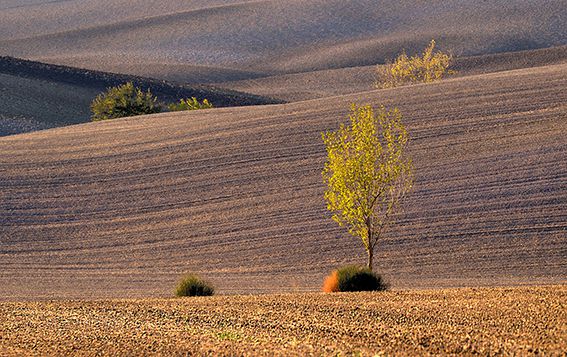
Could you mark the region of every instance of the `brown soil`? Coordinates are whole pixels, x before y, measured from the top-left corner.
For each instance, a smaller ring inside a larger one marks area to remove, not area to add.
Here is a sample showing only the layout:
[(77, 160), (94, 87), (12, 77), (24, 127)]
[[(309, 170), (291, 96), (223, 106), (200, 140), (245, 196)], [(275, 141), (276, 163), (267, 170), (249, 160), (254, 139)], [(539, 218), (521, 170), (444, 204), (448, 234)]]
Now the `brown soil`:
[(394, 105), (401, 109), (412, 137), (411, 149), (416, 167), (416, 187), (396, 225), (386, 233), (379, 246), (376, 259), (377, 268), (394, 287), (421, 287), (564, 283), (567, 276), (566, 217), (567, 144), (564, 134), (567, 129), (567, 64), (453, 79), (429, 85), (420, 85), (282, 105), (218, 109), (113, 120), (0, 138), (0, 240), (0, 297), (5, 299), (78, 297), (151, 297), (167, 295), (181, 273), (188, 270), (202, 273), (225, 293), (318, 290), (324, 276), (339, 265), (364, 261), (363, 246), (330, 220), (322, 198), (323, 189), (320, 173), (326, 153), (319, 134), (345, 120), (351, 102)]
[[(287, 101), (300, 101), (367, 91), (375, 88), (377, 65), (362, 66), (279, 75), (237, 81), (219, 82), (219, 86), (232, 89), (280, 99)], [(567, 63), (567, 46), (559, 46), (557, 47), (535, 50), (456, 58), (451, 68), (457, 72), (453, 77), (467, 76), (479, 74), (550, 65), (554, 64)]]
[(173, 355), (187, 354), (210, 355), (348, 355), (402, 354), (407, 355), (441, 354), (484, 355), (534, 354), (561, 355), (567, 350), (567, 288), (563, 286), (549, 287), (407, 291), (376, 293), (297, 294), (251, 296), (224, 296), (200, 298), (22, 303), (0, 303), (0, 352), (4, 355), (134, 355), (152, 354)]
[(566, 8), (563, 0), (513, 1), (456, 1), (418, 2), (411, 0), (380, 2), (369, 0), (309, 0), (275, 1), (214, 0), (190, 1), (163, 0), (158, 3), (141, 0), (93, 0), (86, 2), (33, 0), (21, 5), (22, 1), (4, 0), (0, 7), (0, 54), (99, 70), (186, 81), (195, 80), (200, 82), (252, 78), (262, 75), (300, 72), (376, 64), (392, 58), (404, 48), (409, 52), (420, 50), (433, 38), (438, 39), (443, 50), (452, 50), (458, 57), (543, 48), (567, 44), (565, 26)]

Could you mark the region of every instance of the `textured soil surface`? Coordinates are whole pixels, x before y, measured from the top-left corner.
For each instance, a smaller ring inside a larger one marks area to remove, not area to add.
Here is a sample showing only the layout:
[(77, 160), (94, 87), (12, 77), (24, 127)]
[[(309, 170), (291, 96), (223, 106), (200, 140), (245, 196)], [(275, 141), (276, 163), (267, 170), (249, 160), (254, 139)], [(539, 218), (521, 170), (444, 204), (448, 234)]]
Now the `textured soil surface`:
[(319, 133), (337, 127), (347, 116), (351, 102), (399, 106), (412, 136), (411, 148), (416, 170), (415, 189), (398, 221), (379, 244), (375, 263), (388, 282), (397, 287), (421, 287), (564, 283), (567, 276), (567, 185), (567, 139), (567, 64), (445, 80), (441, 82), (282, 105), (229, 108), (131, 118), (74, 126), (0, 138), (0, 287), (0, 299), (43, 298), (141, 297), (167, 296), (178, 275), (187, 270), (199, 272), (214, 282), (222, 293), (316, 291), (326, 273), (340, 264), (365, 261), (362, 245), (329, 219), (322, 197), (321, 169), (326, 155)]
[[(404, 50), (411, 54), (421, 51), (432, 38), (437, 39), (439, 48), (464, 60), (457, 64), (460, 75), (475, 74), (553, 64), (566, 60), (567, 33), (566, 29), (567, 7), (564, 0), (515, 1), (505, 0), (475, 2), (467, 0), (417, 2), (413, 1), (337, 0), (244, 1), (240, 0), (164, 0), (156, 2), (141, 0), (3, 0), (0, 4), (0, 56), (10, 56), (78, 68), (55, 68), (37, 64), (25, 64), (20, 71), (6, 70), (6, 58), (0, 57), (0, 136), (85, 122), (90, 118), (89, 104), (96, 95), (108, 87), (132, 80), (154, 92), (162, 101), (176, 101), (182, 97), (207, 98), (217, 106), (273, 103), (275, 98), (285, 101), (296, 101), (355, 93), (373, 89), (375, 65), (387, 62)], [(263, 98), (195, 85), (214, 82), (218, 86), (269, 97)]]
[[(275, 98), (287, 101), (299, 101), (362, 92), (375, 88), (377, 65), (359, 66), (279, 75), (243, 80), (218, 83), (218, 86)], [(491, 73), (516, 69), (521, 69), (556, 64), (567, 63), (567, 46), (558, 46), (556, 47), (534, 50), (465, 57), (457, 57), (451, 67), (457, 73), (452, 77), (469, 76), (475, 74)]]
[(4, 0), (0, 6), (0, 54), (113, 72), (187, 81), (219, 81), (254, 78), (258, 76), (377, 64), (393, 57), (403, 48), (411, 52), (421, 49), (433, 38), (438, 39), (441, 47), (462, 56), (544, 48), (567, 44), (565, 25), (567, 10), (564, 0), (515, 1), (509, 0), (478, 1), (460, 0), (441, 1), (311, 0), (272, 1), (212, 0), (164, 0), (157, 2), (142, 0), (72, 0), (62, 1), (40, 0)]
[[(564, 355), (567, 347), (567, 41), (565, 0), (496, 1), (256, 0), (4, 0), (0, 2), (0, 57), (0, 75), (0, 356), (43, 355), (439, 355), (447, 354)], [(352, 103), (400, 107), (411, 136), (410, 151), (415, 164), (415, 187), (395, 225), (385, 232), (375, 255), (375, 268), (395, 290), (382, 293), (318, 294), (324, 277), (340, 265), (365, 263), (363, 245), (335, 224), (325, 208), (321, 171), (326, 155), (320, 134), (346, 121)], [(217, 108), (71, 125), (89, 121), (89, 103), (101, 90), (131, 80), (167, 101), (194, 96), (210, 99)], [(437, 83), (373, 91), (375, 68), (404, 50), (413, 55), (434, 37), (440, 49), (455, 54), (457, 75)], [(220, 295), (206, 298), (171, 298), (177, 280), (184, 272), (194, 272), (211, 281)]]
[(168, 355), (193, 354), (204, 355), (346, 355), (405, 354), (409, 355), (440, 354), (486, 355), (503, 354), (525, 355), (530, 354), (561, 355), (567, 350), (567, 288), (563, 286), (550, 287), (408, 291), (375, 293), (299, 294), (170, 299), (9, 303), (0, 303), (0, 352), (4, 355), (128, 355), (159, 354)]
[[(160, 102), (176, 102), (181, 98), (196, 97), (200, 99), (206, 98), (217, 107), (257, 105), (307, 100), (367, 91), (374, 88), (375, 80), (376, 66), (365, 66), (279, 75), (238, 81), (226, 81), (225, 77), (219, 78), (220, 82), (215, 86), (192, 83), (180, 84), (136, 76), (94, 71), (64, 66), (53, 65), (0, 56), (0, 136), (9, 135), (86, 122), (91, 120), (90, 104), (97, 95), (110, 87), (131, 81), (145, 90), (150, 89)], [(457, 71), (457, 76), (462, 76), (563, 63), (567, 62), (567, 45), (545, 49), (458, 58), (452, 68)]]

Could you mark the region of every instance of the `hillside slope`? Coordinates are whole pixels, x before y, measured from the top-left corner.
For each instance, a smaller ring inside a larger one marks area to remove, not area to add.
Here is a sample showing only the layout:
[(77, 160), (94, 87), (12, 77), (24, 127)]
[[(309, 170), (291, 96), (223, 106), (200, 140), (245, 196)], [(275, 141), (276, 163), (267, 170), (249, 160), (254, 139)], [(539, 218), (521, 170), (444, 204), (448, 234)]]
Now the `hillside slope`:
[(281, 103), (282, 101), (250, 94), (208, 86), (193, 84), (182, 85), (155, 79), (54, 65), (8, 57), (0, 57), (0, 136), (80, 123), (89, 122), (91, 117), (90, 106), (93, 99), (108, 88), (131, 81), (145, 90), (149, 89), (162, 102), (177, 102), (180, 98), (196, 97), (200, 99), (208, 98), (216, 107)]
[(403, 48), (411, 52), (421, 49), (432, 38), (436, 38), (444, 49), (450, 49), (460, 56), (495, 53), (542, 48), (567, 44), (565, 25), (567, 10), (564, 0), (513, 1), (507, 0), (472, 2), (468, 0), (430, 1), (322, 0), (258, 1), (224, 0), (187, 1), (167, 0), (158, 2), (115, 0), (22, 1), (12, 0), (0, 10), (0, 54), (93, 69), (184, 81), (212, 81), (244, 79), (272, 74), (291, 73), (375, 64), (391, 58)]
[[(377, 65), (361, 66), (270, 76), (268, 77), (218, 83), (222, 87), (275, 98), (287, 101), (296, 101), (348, 94), (371, 90), (375, 87)], [(456, 76), (463, 76), (543, 66), (554, 64), (567, 63), (567, 45), (542, 49), (456, 58), (451, 68), (456, 71)]]
[(197, 271), (213, 281), (222, 293), (317, 290), (325, 273), (340, 264), (365, 261), (361, 245), (334, 224), (325, 211), (320, 173), (325, 155), (319, 132), (336, 127), (348, 114), (350, 102), (397, 105), (404, 114), (413, 139), (411, 147), (416, 167), (416, 188), (397, 224), (379, 245), (377, 268), (395, 288), (541, 283), (564, 283), (567, 279), (567, 161), (567, 91), (566, 64), (453, 79), (437, 83), (280, 105), (218, 109), (188, 113), (176, 113), (85, 124), (0, 138), (0, 298), (8, 299), (60, 297), (134, 297), (168, 295), (181, 271)]

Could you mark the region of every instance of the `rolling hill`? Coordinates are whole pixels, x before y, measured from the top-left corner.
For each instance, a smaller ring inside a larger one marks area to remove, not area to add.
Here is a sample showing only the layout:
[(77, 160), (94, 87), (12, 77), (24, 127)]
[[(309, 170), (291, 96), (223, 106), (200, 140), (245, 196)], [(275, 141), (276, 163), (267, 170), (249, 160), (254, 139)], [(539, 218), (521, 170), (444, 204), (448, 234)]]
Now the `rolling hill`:
[[(0, 136), (15, 134), (87, 122), (91, 119), (90, 104), (96, 96), (107, 88), (131, 81), (144, 88), (149, 88), (161, 101), (170, 102), (189, 97), (208, 98), (217, 106), (225, 106), (271, 104), (327, 97), (366, 91), (374, 87), (376, 66), (349, 67), (345, 68), (278, 75), (246, 80), (230, 81), (223, 80), (215, 85), (202, 85), (194, 83), (178, 83), (142, 77), (89, 70), (0, 56)], [(567, 45), (542, 49), (458, 58), (453, 67), (460, 76), (542, 66), (567, 62)]]
[[(376, 65), (361, 66), (278, 75), (260, 78), (222, 82), (217, 85), (222, 87), (277, 98), (287, 101), (297, 101), (349, 94), (365, 91), (374, 88), (376, 77)], [(474, 74), (491, 73), (495, 72), (565, 63), (567, 62), (567, 45), (542, 49), (474, 56), (456, 58), (451, 68), (456, 71), (456, 76), (469, 76)]]
[(505, 0), (474, 2), (463, 0), (416, 2), (408, 0), (399, 1), (356, 0), (347, 2), (336, 0), (250, 1), (234, 0), (179, 1), (171, 0), (157, 2), (116, 0), (111, 2), (102, 0), (34, 1), (10, 0), (0, 5), (0, 54), (71, 66), (185, 82), (214, 82), (249, 79), (265, 76), (377, 64), (393, 57), (404, 47), (410, 52), (421, 49), (432, 38), (436, 38), (443, 49), (454, 51), (457, 56), (466, 56), (545, 48), (567, 44), (565, 25), (567, 10), (564, 0), (531, 1)]
[[(403, 49), (411, 53), (421, 50), (432, 38), (436, 38), (441, 49), (451, 51), (460, 58), (457, 69), (464, 75), (555, 64), (565, 60), (567, 40), (566, 26), (567, 8), (562, 0), (542, 1), (517, 1), (505, 0), (478, 2), (459, 0), (426, 2), (358, 0), (346, 2), (335, 0), (252, 1), (232, 0), (181, 1), (71, 0), (5, 0), (0, 5), (0, 57), (0, 72), (0, 136), (84, 122), (89, 118), (88, 105), (94, 96), (110, 86), (130, 79), (153, 89), (162, 100), (177, 100), (181, 96), (207, 97), (217, 105), (242, 105), (304, 100), (365, 91), (372, 87), (374, 65), (390, 60)], [(256, 96), (231, 91), (253, 92)], [(12, 57), (42, 62), (26, 62)], [(216, 88), (196, 84), (215, 84)]]
[(347, 116), (350, 102), (395, 105), (403, 112), (412, 137), (411, 150), (416, 167), (416, 187), (397, 223), (387, 234), (377, 251), (377, 268), (395, 288), (521, 284), (565, 283), (567, 279), (567, 161), (567, 142), (564, 135), (567, 128), (567, 63), (457, 78), (432, 84), (373, 91), (278, 105), (212, 109), (206, 111), (171, 113), (78, 125), (0, 138), (0, 285), (1, 299), (82, 298), (168, 296), (179, 274), (186, 270), (197, 271), (213, 281), (222, 293), (246, 293), (318, 290), (324, 274), (338, 265), (365, 261), (361, 245), (333, 223), (324, 208), (320, 173), (325, 155), (319, 132), (334, 128)]
[(198, 84), (178, 84), (160, 80), (135, 76), (96, 71), (24, 60), (10, 57), (0, 57), (0, 136), (80, 123), (89, 122), (91, 117), (90, 104), (95, 97), (106, 89), (131, 81), (144, 89), (149, 89), (163, 102), (176, 102), (182, 98), (196, 97), (200, 99), (207, 98), (216, 106), (252, 105), (278, 103), (283, 101), (250, 94)]

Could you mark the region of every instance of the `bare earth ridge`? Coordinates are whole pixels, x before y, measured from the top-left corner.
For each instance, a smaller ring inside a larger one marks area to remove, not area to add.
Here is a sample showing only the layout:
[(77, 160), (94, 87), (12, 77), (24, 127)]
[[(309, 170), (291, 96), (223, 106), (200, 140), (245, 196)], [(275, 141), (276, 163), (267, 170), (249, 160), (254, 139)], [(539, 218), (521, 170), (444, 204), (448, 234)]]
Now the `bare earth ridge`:
[(563, 355), (567, 347), (566, 333), (567, 319), (567, 288), (563, 286), (547, 287), (405, 291), (378, 293), (261, 295), (174, 299), (0, 303), (0, 353), (5, 356), (42, 355), (199, 355), (351, 355), (374, 356), (378, 354), (433, 355)]
[(458, 0), (431, 1), (323, 0), (253, 1), (231, 0), (163, 0), (155, 3), (142, 0), (105, 0), (31, 1), (11, 0), (0, 6), (0, 54), (78, 67), (184, 81), (218, 81), (254, 78), (260, 76), (376, 64), (392, 58), (404, 48), (410, 52), (420, 50), (433, 38), (438, 39), (443, 50), (451, 50), (459, 56), (507, 52), (567, 45), (565, 22), (567, 11), (564, 0), (528, 1), (506, 0), (480, 1)]
[[(280, 99), (287, 101), (298, 101), (363, 92), (375, 87), (377, 65), (361, 66), (278, 75), (244, 80), (219, 82), (217, 86)], [(567, 63), (567, 45), (543, 49), (456, 58), (450, 69), (457, 71), (453, 76), (469, 76), (475, 74), (491, 73), (516, 69), (520, 69), (543, 66), (554, 64)]]
[(169, 296), (179, 273), (188, 270), (200, 272), (217, 286), (221, 293), (317, 291), (326, 272), (340, 264), (364, 261), (362, 247), (329, 219), (324, 207), (320, 172), (325, 156), (319, 133), (336, 127), (348, 115), (350, 102), (395, 105), (403, 112), (413, 139), (411, 149), (416, 165), (416, 188), (397, 224), (381, 242), (377, 258), (378, 271), (396, 288), (409, 287), (565, 283), (567, 275), (566, 217), (567, 144), (564, 133), (567, 128), (567, 64), (452, 79), (437, 83), (280, 105), (218, 109), (186, 113), (172, 113), (80, 125), (0, 138), (0, 261), (0, 297), (4, 299), (80, 298)]
[[(145, 89), (150, 89), (161, 102), (176, 101), (183, 97), (207, 98), (217, 107), (226, 106), (282, 103), (286, 101), (296, 101), (348, 94), (364, 91), (374, 88), (376, 66), (364, 66), (279, 75), (239, 81), (228, 81), (224, 78), (214, 87), (210, 85), (182, 84), (170, 83), (154, 79), (54, 65), (0, 56), (0, 136), (9, 135), (86, 122), (90, 121), (90, 104), (97, 95), (109, 87), (131, 81)], [(459, 58), (452, 68), (457, 71), (457, 76), (462, 76), (563, 63), (567, 63), (567, 45), (543, 49)], [(232, 90), (245, 91), (239, 93)]]
[(108, 88), (128, 82), (132, 82), (144, 90), (150, 90), (160, 103), (176, 102), (182, 98), (196, 97), (200, 100), (207, 99), (217, 107), (282, 103), (282, 101), (234, 91), (196, 84), (185, 85), (147, 78), (54, 65), (8, 57), (0, 57), (0, 136), (9, 135), (86, 122), (90, 121), (91, 115), (90, 105), (96, 96)]

